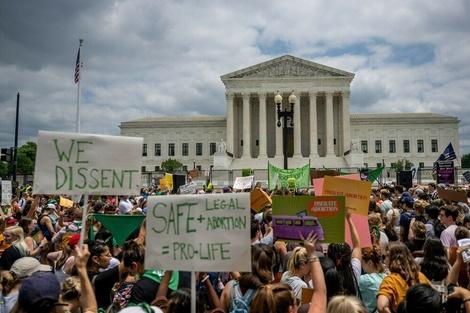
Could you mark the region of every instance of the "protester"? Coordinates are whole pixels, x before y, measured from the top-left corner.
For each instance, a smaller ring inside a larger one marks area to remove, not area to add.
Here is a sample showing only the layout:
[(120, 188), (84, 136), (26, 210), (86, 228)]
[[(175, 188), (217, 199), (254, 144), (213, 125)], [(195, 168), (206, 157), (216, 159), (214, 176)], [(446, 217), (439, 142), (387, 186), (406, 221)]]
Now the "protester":
[(3, 231), (4, 242), (11, 245), (1, 254), (0, 261), (0, 271), (9, 270), (15, 261), (22, 257), (29, 256), (30, 250), (24, 239), (24, 232), (22, 227), (16, 226), (12, 226), (5, 229), (4, 233)]

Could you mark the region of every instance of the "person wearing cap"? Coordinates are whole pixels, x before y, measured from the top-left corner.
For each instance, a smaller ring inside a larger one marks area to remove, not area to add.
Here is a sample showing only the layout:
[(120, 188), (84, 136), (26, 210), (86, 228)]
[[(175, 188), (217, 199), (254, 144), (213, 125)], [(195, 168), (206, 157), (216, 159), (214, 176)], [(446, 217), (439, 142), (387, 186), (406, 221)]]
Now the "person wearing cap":
[(408, 236), (410, 227), (411, 220), (415, 215), (413, 208), (414, 199), (410, 196), (403, 196), (399, 201), (401, 207), (403, 211), (400, 216), (400, 221), (399, 223), (400, 227), (400, 231), (399, 238), (401, 242), (404, 242), (408, 240)]
[(9, 271), (2, 271), (1, 276), (2, 291), (0, 294), (0, 312), (10, 312), (17, 301), (19, 288), (24, 279), (37, 272), (42, 271), (51, 272), (52, 268), (47, 265), (43, 265), (36, 259), (32, 257), (22, 257), (14, 262)]
[[(24, 280), (19, 290), (18, 300), (11, 312), (16, 313), (56, 313), (69, 311), (66, 303), (59, 303), (61, 287), (57, 278), (53, 273), (47, 272), (37, 272)], [(86, 264), (90, 254), (87, 245), (83, 245), (82, 249), (75, 245), (75, 252), (77, 256), (76, 262), (77, 272), (80, 279), (81, 291), (80, 304), (82, 313), (94, 313), (98, 312), (95, 295), (90, 281), (88, 278), (86, 270)]]
[(54, 222), (49, 215), (51, 211), (55, 210), (56, 208), (54, 204), (53, 203), (49, 203), (43, 208), (43, 212), (38, 217), (38, 223), (39, 227), (43, 234), (46, 239), (50, 242), (52, 238), (55, 234), (56, 232), (54, 226)]
[(440, 238), (441, 242), (446, 249), (452, 248), (453, 247), (457, 248), (458, 246), (457, 240), (455, 236), (455, 231), (457, 227), (456, 222), (459, 213), (457, 207), (452, 205), (445, 205), (440, 208), (440, 213), (439, 218), (446, 228), (441, 234)]
[(0, 270), (9, 270), (14, 262), (18, 259), (22, 257), (29, 256), (29, 248), (24, 240), (24, 232), (22, 228), (18, 226), (12, 226), (5, 229), (3, 233), (4, 241), (5, 243), (10, 244), (10, 247), (6, 249), (2, 254), (0, 260)]

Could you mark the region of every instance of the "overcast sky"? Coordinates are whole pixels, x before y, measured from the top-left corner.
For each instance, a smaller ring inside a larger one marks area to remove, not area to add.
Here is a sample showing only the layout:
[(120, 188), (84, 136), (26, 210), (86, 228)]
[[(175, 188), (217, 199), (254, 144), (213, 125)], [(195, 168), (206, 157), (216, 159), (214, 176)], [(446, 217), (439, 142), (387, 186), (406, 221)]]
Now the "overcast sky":
[[(57, 0), (41, 1), (0, 1), (0, 147), (14, 146), (16, 95), (20, 92), (19, 147), (27, 141), (37, 141), (38, 130), (75, 132), (77, 116), (77, 85), (73, 82), (79, 39), (84, 38), (82, 57), (83, 62), (81, 120), (81, 133), (118, 135), (121, 122), (149, 116), (226, 115), (226, 105), (222, 75), (287, 54), (350, 72), (356, 74), (351, 87), (350, 113), (434, 112), (460, 118), (460, 154), (470, 153), (470, 0), (444, 1), (415, 0), (411, 1), (345, 1), (326, 0), (304, 1), (286, 0), (270, 1), (248, 0), (227, 1), (205, 0), (157, 0), (107, 1), (85, 0), (75, 1)], [(443, 151), (447, 143), (440, 143), (439, 149)]]

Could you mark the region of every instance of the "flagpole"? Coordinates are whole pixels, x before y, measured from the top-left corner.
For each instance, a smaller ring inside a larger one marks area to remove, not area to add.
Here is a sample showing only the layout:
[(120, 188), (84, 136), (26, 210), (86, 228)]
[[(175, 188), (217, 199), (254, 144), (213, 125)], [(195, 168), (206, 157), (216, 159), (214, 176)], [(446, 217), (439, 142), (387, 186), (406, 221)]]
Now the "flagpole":
[(78, 59), (78, 65), (75, 65), (79, 67), (78, 81), (77, 96), (77, 133), (81, 133), (81, 113), (80, 109), (81, 105), (81, 86), (82, 68), (81, 64), (82, 64), (81, 58), (81, 54), (83, 39), (79, 39), (80, 45), (79, 44)]
[[(78, 70), (78, 80), (75, 81), (78, 83), (77, 90), (77, 133), (81, 133), (81, 109), (80, 111), (81, 105), (81, 88), (82, 66), (82, 54), (81, 54), (83, 39), (79, 39), (80, 44), (79, 45), (75, 75), (77, 75)], [(87, 220), (88, 214), (88, 194), (83, 195), (84, 199), (83, 207), (82, 208), (83, 212), (82, 217), (82, 228), (80, 234), (79, 247), (81, 248), (83, 246), (85, 235), (85, 227)]]

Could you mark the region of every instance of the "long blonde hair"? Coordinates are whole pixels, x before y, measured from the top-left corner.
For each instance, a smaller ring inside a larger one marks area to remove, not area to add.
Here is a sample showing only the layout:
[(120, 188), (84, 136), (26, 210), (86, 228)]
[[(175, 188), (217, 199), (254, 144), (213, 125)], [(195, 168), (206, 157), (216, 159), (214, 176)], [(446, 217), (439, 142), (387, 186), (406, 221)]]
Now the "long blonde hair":
[(14, 241), (13, 241), (11, 245), (16, 247), (19, 250), (21, 257), (28, 256), (30, 255), (30, 251), (29, 248), (24, 239), (24, 231), (22, 227), (18, 226), (11, 226), (6, 229), (18, 238)]
[(326, 313), (368, 313), (368, 311), (364, 304), (361, 300), (354, 296), (350, 296), (338, 295), (340, 296), (335, 296), (329, 301)]

